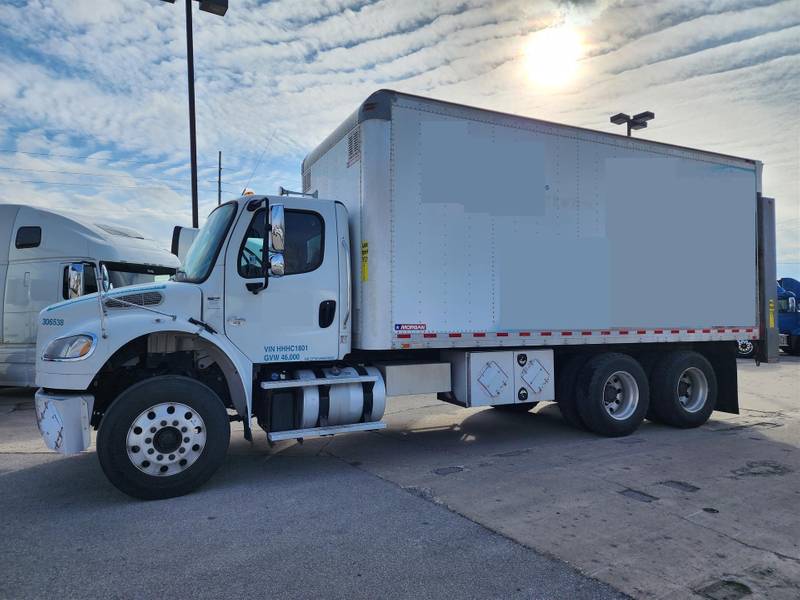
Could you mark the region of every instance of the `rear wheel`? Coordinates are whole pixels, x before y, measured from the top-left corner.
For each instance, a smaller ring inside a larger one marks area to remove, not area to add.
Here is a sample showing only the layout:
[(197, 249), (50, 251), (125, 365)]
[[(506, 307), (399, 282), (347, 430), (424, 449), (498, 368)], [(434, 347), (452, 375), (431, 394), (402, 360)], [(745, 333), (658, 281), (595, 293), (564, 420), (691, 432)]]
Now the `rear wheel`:
[(628, 355), (617, 353), (609, 353), (596, 356), (590, 359), (581, 370), (576, 384), (577, 406), (581, 418), (588, 428), (598, 434), (611, 437), (628, 435), (637, 429), (643, 420), (648, 409), (649, 399), (647, 376), (639, 363)]
[(556, 400), (563, 418), (570, 425), (579, 429), (586, 430), (587, 426), (583, 421), (578, 411), (576, 395), (576, 381), (580, 371), (589, 359), (585, 356), (577, 355), (567, 359), (556, 373)]
[(698, 427), (706, 422), (715, 408), (717, 397), (717, 382), (715, 373), (709, 361), (701, 354), (691, 351), (676, 351), (666, 355), (657, 363), (653, 371), (651, 381), (651, 410), (659, 421), (676, 427), (687, 428)]
[(217, 394), (203, 383), (187, 377), (167, 375), (147, 379), (134, 384), (119, 395), (103, 416), (97, 438), (97, 451), (102, 469), (113, 485), (125, 493), (141, 499), (156, 499), (180, 496), (193, 490), (209, 479), (222, 463), (227, 451), (230, 435), (230, 426), (227, 411)]

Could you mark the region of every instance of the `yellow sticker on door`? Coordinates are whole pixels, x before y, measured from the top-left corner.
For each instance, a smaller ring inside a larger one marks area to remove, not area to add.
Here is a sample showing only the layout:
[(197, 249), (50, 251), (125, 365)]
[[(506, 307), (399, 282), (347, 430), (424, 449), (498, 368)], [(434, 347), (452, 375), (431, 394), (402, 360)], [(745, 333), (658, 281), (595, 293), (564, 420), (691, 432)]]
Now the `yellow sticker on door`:
[(369, 249), (367, 241), (362, 241), (361, 246), (361, 281), (364, 282), (368, 281), (368, 255)]

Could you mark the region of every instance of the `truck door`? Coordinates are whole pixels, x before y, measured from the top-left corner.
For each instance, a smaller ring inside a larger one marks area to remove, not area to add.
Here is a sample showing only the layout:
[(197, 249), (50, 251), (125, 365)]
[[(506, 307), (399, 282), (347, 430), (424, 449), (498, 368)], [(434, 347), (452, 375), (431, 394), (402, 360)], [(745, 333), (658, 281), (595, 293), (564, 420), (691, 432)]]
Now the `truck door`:
[(291, 198), (273, 198), (269, 202), (285, 204), (285, 274), (281, 277), (269, 277), (267, 288), (256, 295), (247, 290), (246, 284), (261, 280), (261, 247), (265, 243), (263, 233), (264, 209), (243, 213), (230, 240), (226, 254), (225, 313), (225, 332), (232, 342), (255, 363), (326, 360), (338, 359), (339, 341), (339, 258), (337, 245), (335, 203)]

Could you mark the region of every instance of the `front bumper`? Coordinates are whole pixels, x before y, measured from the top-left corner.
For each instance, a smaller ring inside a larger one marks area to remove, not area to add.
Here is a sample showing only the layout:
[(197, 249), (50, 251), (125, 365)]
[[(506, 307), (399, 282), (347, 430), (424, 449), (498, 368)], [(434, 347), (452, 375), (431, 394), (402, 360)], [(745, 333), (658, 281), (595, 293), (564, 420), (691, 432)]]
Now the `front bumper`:
[(41, 388), (35, 393), (35, 406), (37, 423), (40, 433), (48, 448), (64, 454), (75, 454), (88, 448), (91, 441), (91, 431), (90, 422), (93, 409), (94, 399), (93, 394), (46, 391)]

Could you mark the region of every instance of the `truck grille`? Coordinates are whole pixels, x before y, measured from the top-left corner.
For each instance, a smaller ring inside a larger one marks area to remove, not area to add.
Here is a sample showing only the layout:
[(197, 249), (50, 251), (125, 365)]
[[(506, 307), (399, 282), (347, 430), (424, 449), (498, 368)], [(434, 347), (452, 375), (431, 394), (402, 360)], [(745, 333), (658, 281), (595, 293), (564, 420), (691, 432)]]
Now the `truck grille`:
[(104, 304), (108, 308), (131, 308), (130, 304), (141, 306), (155, 306), (160, 305), (163, 301), (163, 295), (158, 292), (143, 292), (139, 293), (135, 293), (119, 296), (118, 299), (112, 298), (107, 299)]

